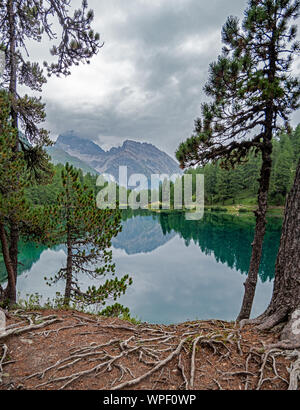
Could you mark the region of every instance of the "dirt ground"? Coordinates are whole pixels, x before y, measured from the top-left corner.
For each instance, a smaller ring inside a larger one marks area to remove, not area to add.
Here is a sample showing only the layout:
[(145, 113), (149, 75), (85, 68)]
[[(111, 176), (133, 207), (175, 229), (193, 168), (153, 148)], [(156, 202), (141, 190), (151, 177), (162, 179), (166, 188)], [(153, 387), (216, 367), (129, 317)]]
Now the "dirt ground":
[(278, 341), (277, 333), (262, 333), (250, 326), (241, 329), (233, 322), (213, 321), (198, 321), (172, 325), (134, 324), (114, 318), (108, 318), (71, 311), (10, 311), (5, 335), (0, 335), (0, 390), (13, 390), (17, 389), (36, 390), (168, 390), (285, 390), (289, 388), (293, 361), (285, 356), (283, 351), (276, 349), (269, 350), (268, 346)]

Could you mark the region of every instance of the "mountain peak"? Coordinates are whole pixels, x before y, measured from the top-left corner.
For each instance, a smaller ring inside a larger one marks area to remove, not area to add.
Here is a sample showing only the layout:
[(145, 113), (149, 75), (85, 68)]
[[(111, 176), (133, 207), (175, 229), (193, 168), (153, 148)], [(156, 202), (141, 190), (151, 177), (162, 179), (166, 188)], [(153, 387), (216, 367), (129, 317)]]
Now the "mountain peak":
[(123, 147), (132, 146), (136, 146), (134, 145), (141, 144), (139, 142), (131, 140), (125, 140), (123, 143)]
[(152, 144), (147, 142), (143, 142), (131, 140), (125, 140), (123, 144), (123, 147), (145, 147), (143, 148), (148, 147), (156, 148), (157, 150), (159, 149)]
[(105, 152), (99, 145), (88, 139), (77, 136), (74, 131), (68, 131), (63, 134), (59, 135), (56, 142), (56, 146), (68, 151), (69, 150), (76, 152), (89, 155), (93, 155), (97, 156), (98, 155), (105, 154)]

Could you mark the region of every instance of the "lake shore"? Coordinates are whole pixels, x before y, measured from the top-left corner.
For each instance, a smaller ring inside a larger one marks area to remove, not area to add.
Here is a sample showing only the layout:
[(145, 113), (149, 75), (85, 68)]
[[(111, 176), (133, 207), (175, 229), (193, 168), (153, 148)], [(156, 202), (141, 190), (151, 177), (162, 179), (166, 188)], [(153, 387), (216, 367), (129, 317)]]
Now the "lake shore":
[[(257, 208), (257, 205), (223, 205), (218, 204), (214, 205), (204, 205), (204, 212), (212, 212), (227, 213), (233, 215), (240, 215), (249, 214), (253, 215)], [(284, 206), (269, 206), (267, 214), (269, 216), (274, 216), (283, 217), (284, 211)], [(187, 209), (177, 210), (171, 209), (167, 210), (159, 209), (153, 209), (149, 208), (148, 210), (155, 213), (190, 212), (192, 212)]]
[(242, 330), (233, 322), (214, 320), (186, 322), (174, 325), (154, 325), (147, 323), (137, 323), (69, 310), (38, 310), (30, 311), (19, 310), (10, 312), (7, 321), (7, 336), (0, 336), (0, 344), (3, 344), (2, 359), (2, 384), (0, 381), (0, 390), (14, 389), (31, 390), (133, 390), (286, 390), (289, 386), (289, 376), (287, 368), (291, 366), (291, 362), (285, 357), (268, 350), (268, 346), (278, 341), (279, 334), (258, 332), (253, 326), (245, 326)]

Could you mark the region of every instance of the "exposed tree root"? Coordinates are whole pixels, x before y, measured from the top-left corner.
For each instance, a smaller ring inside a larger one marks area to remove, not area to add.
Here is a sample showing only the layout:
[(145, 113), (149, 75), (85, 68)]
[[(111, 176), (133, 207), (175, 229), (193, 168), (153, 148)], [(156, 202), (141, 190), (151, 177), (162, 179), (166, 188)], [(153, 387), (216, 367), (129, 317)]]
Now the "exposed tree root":
[(180, 371), (183, 379), (183, 383), (182, 384), (179, 388), (180, 389), (188, 390), (189, 383), (185, 372), (185, 368), (183, 363), (182, 362), (182, 356), (180, 353), (178, 363), (178, 368)]
[(250, 325), (260, 325), (262, 323), (263, 319), (262, 317), (259, 317), (255, 319), (244, 319), (239, 322), (238, 321), (239, 327), (242, 330), (245, 326)]
[[(276, 343), (265, 346), (267, 351), (264, 355), (262, 365), (260, 369), (260, 376), (257, 388), (258, 391), (265, 382), (271, 382), (277, 379), (280, 379), (289, 385), (289, 390), (298, 390), (298, 382), (300, 379), (300, 352), (296, 349), (300, 349), (300, 309), (295, 309), (291, 315), (288, 322), (285, 322), (288, 316), (288, 308), (283, 308), (271, 314), (269, 309), (262, 315), (255, 319), (249, 320), (242, 320), (239, 324), (241, 329), (248, 325), (256, 325), (258, 330), (263, 331), (272, 331), (279, 324), (282, 330), (281, 335), (282, 340)], [(290, 380), (288, 381), (279, 375), (276, 366), (276, 356), (284, 356), (290, 360), (296, 359), (294, 363), (292, 363), (290, 373)], [(263, 375), (268, 359), (271, 359), (274, 373), (274, 378), (264, 378)]]
[(0, 341), (5, 339), (13, 335), (19, 335), (26, 332), (42, 328), (61, 321), (63, 320), (56, 317), (58, 316), (53, 315), (45, 317), (46, 316), (41, 316), (35, 313), (27, 313), (20, 311), (15, 311), (14, 315), (29, 321), (29, 325), (11, 328), (7, 328), (5, 331), (0, 334)]
[(290, 358), (296, 358), (295, 362), (292, 365), (290, 371), (290, 378), (288, 390), (298, 390), (298, 383), (300, 379), (300, 353), (299, 351), (295, 351), (289, 354)]
[(189, 385), (190, 389), (193, 389), (194, 385), (195, 369), (195, 360), (196, 348), (197, 344), (203, 337), (204, 336), (199, 336), (194, 340), (193, 345), (191, 361), (191, 369), (190, 380)]
[(287, 310), (285, 309), (283, 309), (267, 317), (262, 318), (261, 317), (260, 322), (258, 325), (258, 329), (263, 331), (272, 329), (277, 325), (286, 319), (287, 314)]
[(3, 344), (5, 345), (2, 345), (2, 357), (0, 359), (0, 383), (2, 383), (3, 368), (4, 362), (5, 359), (7, 355), (8, 349), (7, 345)]
[(171, 361), (176, 357), (179, 356), (182, 349), (187, 340), (187, 338), (181, 340), (177, 347), (168, 357), (163, 360), (159, 361), (152, 369), (145, 373), (141, 376), (129, 381), (122, 383), (117, 386), (112, 390), (122, 390), (120, 389), (131, 387), (138, 384), (145, 379), (149, 377)]

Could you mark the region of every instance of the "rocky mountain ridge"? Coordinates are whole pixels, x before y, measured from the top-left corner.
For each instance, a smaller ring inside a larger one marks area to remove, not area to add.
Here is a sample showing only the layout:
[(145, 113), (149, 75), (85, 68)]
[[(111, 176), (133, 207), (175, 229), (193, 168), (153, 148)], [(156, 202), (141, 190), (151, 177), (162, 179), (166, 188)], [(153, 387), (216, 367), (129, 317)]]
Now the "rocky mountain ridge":
[(149, 178), (154, 174), (166, 174), (170, 176), (174, 174), (181, 174), (178, 163), (167, 154), (150, 143), (127, 140), (119, 147), (112, 147), (109, 151), (105, 151), (97, 144), (87, 139), (77, 136), (75, 132), (68, 132), (59, 136), (54, 146), (55, 149), (48, 151), (52, 158), (53, 162), (57, 163), (58, 159), (56, 154), (59, 152), (59, 161), (64, 162), (62, 152), (66, 153), (65, 160), (70, 162), (71, 157), (77, 159), (76, 164), (82, 163), (87, 165), (86, 169), (91, 169), (100, 174), (104, 173), (112, 175), (118, 180), (120, 166), (127, 166), (128, 177), (133, 174), (142, 174)]

